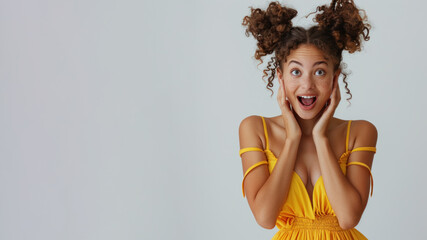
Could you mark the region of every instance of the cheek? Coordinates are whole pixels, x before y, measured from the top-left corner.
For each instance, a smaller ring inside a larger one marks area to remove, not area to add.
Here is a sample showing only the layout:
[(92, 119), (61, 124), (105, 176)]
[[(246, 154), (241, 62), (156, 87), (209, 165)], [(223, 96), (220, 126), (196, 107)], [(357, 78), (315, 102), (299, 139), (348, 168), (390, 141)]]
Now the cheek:
[(285, 80), (284, 83), (286, 91), (287, 94), (291, 94), (295, 91), (298, 86), (296, 81), (289, 80)]
[(321, 91), (328, 92), (332, 92), (333, 86), (333, 81), (332, 79), (329, 81), (324, 81), (320, 83), (319, 83), (318, 87), (320, 87), (318, 88), (323, 90)]
[(327, 83), (321, 86), (321, 88), (323, 90), (321, 90), (324, 94), (325, 99), (331, 98), (330, 97), (332, 93), (332, 83)]

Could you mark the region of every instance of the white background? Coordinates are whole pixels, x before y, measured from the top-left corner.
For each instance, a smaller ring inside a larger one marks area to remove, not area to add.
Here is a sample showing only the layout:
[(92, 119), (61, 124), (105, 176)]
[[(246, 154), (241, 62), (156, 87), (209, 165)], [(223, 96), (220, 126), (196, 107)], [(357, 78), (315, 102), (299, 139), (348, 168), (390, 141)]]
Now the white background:
[[(242, 168), (239, 156), (238, 127), (242, 119), (250, 115), (275, 116), (281, 113), (274, 94), (272, 98), (261, 78), (263, 69), (253, 57), (256, 46), (255, 39), (245, 37), (241, 19), (250, 12), (249, 6), (266, 8), (268, 1), (213, 1), (61, 0), (0, 0), (0, 239), (62, 240), (114, 239), (270, 239), (278, 229), (266, 230), (257, 224), (241, 191)], [(426, 156), (425, 149), (427, 72), (425, 58), (426, 50), (425, 1), (378, 1), (358, 0), (356, 5), (366, 10), (372, 25), (371, 40), (365, 43), (363, 51), (343, 56), (351, 73), (348, 78), (353, 98), (349, 108), (341, 82), (342, 99), (335, 116), (344, 119), (367, 119), (377, 126), (379, 137), (373, 167), (374, 193), (357, 228), (370, 239), (426, 239)], [(303, 17), (325, 1), (292, 1), (284, 2), (299, 11), (293, 25), (307, 26), (313, 23)]]

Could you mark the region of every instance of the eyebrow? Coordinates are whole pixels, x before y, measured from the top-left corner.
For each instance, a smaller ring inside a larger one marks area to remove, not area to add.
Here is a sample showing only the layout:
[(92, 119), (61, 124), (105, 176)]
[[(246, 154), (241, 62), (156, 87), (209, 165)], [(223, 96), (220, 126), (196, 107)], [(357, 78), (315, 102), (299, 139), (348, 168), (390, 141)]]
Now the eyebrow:
[[(327, 65), (329, 64), (325, 61), (317, 61), (319, 62), (315, 62), (313, 65), (313, 67), (316, 65), (322, 64), (323, 63)], [(300, 62), (293, 60), (291, 60), (288, 65), (292, 64), (290, 63), (295, 63), (299, 65), (303, 66)]]

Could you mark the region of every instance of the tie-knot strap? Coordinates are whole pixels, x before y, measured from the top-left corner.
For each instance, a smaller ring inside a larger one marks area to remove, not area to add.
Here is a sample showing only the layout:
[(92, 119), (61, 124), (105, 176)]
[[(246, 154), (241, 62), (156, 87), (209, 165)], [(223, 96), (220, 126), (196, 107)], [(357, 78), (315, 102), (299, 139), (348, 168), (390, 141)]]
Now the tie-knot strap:
[(339, 164), (346, 164), (347, 162), (347, 160), (349, 156), (351, 153), (350, 149), (349, 151), (344, 152), (341, 156), (339, 160)]

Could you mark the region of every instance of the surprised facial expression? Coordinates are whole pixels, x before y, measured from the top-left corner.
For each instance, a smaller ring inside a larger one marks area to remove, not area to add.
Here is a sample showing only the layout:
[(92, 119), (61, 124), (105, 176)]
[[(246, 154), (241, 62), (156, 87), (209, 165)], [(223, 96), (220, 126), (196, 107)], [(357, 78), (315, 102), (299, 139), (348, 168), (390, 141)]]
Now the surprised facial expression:
[(333, 62), (325, 56), (323, 52), (313, 45), (303, 44), (296, 49), (291, 51), (287, 58), (286, 62), (282, 63), (283, 72), (278, 71), (278, 78), (283, 79), (285, 92), (286, 96), (291, 104), (294, 111), (303, 119), (313, 119), (323, 108), (331, 96), (333, 87), (333, 84), (338, 78), (340, 71), (334, 72)]

